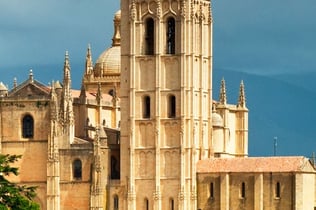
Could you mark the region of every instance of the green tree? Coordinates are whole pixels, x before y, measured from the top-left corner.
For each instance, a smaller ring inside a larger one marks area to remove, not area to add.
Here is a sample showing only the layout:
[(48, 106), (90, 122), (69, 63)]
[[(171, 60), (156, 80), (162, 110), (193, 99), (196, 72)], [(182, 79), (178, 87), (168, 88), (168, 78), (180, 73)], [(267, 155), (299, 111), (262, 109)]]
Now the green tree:
[(11, 182), (6, 179), (6, 176), (13, 174), (14, 175), (18, 175), (18, 168), (14, 167), (11, 167), (10, 163), (11, 164), (15, 162), (22, 157), (20, 155), (16, 155), (0, 154), (0, 210), (40, 210), (39, 205), (32, 200), (36, 195), (35, 191), (36, 187), (31, 186), (31, 187), (19, 185)]

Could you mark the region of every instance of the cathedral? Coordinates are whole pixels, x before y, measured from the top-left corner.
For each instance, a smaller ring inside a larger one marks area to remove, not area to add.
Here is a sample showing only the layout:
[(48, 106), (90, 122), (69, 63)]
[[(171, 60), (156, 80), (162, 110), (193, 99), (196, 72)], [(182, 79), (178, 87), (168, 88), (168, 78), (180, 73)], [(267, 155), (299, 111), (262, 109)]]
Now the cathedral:
[(48, 86), (37, 81), (31, 69), (27, 79), (19, 85), (15, 79), (11, 89), (0, 82), (0, 153), (23, 155), (16, 165), (21, 172), (18, 176), (8, 177), (11, 181), (23, 185), (37, 186), (37, 195), (35, 199), (42, 209), (53, 210), (231, 210), (316, 210), (316, 171), (313, 164), (305, 157), (248, 157), (248, 110), (246, 104), (245, 87), (241, 80), (236, 104), (227, 104), (225, 80), (221, 80), (220, 96), (217, 100), (213, 98), (212, 84), (213, 52), (212, 48), (213, 20), (210, 0), (121, 0), (121, 9), (114, 14), (112, 46), (104, 51), (94, 63), (92, 56), (92, 47), (88, 46), (80, 91), (71, 88), (71, 68), (69, 54), (65, 53), (63, 72), (63, 78), (59, 81), (54, 81)]

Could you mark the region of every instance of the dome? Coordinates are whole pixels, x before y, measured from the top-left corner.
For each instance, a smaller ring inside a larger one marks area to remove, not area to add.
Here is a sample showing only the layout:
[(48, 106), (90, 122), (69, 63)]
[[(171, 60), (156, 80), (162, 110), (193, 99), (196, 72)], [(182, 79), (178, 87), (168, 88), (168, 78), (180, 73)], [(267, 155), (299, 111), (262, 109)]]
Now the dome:
[(212, 113), (212, 122), (213, 126), (222, 127), (223, 125), (223, 120), (221, 116), (217, 113)]
[(0, 91), (8, 91), (7, 87), (1, 82), (0, 83)]
[(96, 62), (94, 70), (94, 76), (97, 77), (103, 77), (109, 74), (120, 74), (121, 64), (121, 48), (120, 44), (121, 39), (120, 30), (121, 15), (121, 11), (120, 10), (115, 14), (114, 19), (114, 32), (112, 40), (112, 46), (103, 52), (99, 57)]
[(121, 47), (119, 46), (114, 46), (104, 51), (97, 60), (95, 66), (94, 73), (95, 71), (95, 76), (100, 77), (104, 76), (108, 74), (116, 74), (114, 73), (120, 74), (121, 64)]

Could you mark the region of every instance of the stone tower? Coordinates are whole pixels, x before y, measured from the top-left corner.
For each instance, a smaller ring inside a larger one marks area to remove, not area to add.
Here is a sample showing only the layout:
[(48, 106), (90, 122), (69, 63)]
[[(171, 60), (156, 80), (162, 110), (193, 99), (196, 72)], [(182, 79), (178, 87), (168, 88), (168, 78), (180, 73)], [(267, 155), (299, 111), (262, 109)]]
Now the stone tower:
[(153, 209), (157, 210), (168, 209), (196, 209), (197, 196), (196, 183), (196, 164), (198, 160), (208, 158), (210, 153), (212, 129), (212, 20), (210, 0), (127, 0), (121, 2), (121, 34), (125, 34), (121, 39), (121, 173), (121, 184), (126, 186), (127, 196), (120, 209)]

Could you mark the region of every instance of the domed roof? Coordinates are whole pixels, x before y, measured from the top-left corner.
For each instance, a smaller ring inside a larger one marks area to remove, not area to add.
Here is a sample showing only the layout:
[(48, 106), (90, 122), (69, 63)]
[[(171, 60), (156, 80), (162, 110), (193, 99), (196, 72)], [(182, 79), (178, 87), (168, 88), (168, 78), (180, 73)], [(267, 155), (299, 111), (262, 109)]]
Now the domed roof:
[(121, 11), (120, 10), (115, 14), (114, 19), (114, 34), (112, 40), (112, 46), (103, 52), (99, 57), (96, 62), (94, 70), (94, 76), (97, 77), (102, 77), (107, 75), (108, 74), (120, 74), (121, 64), (121, 48), (120, 43), (121, 39), (120, 30), (121, 15)]
[(0, 91), (8, 91), (7, 87), (1, 82), (0, 83)]
[(223, 125), (223, 120), (221, 116), (217, 113), (214, 113), (213, 111), (212, 116), (212, 122), (213, 126), (222, 127)]
[(97, 75), (94, 76), (101, 76), (101, 77), (109, 73), (111, 74), (116, 73), (120, 73), (121, 65), (121, 47), (119, 46), (114, 46), (104, 51), (99, 57), (96, 62), (95, 66), (95, 70), (94, 70)]

